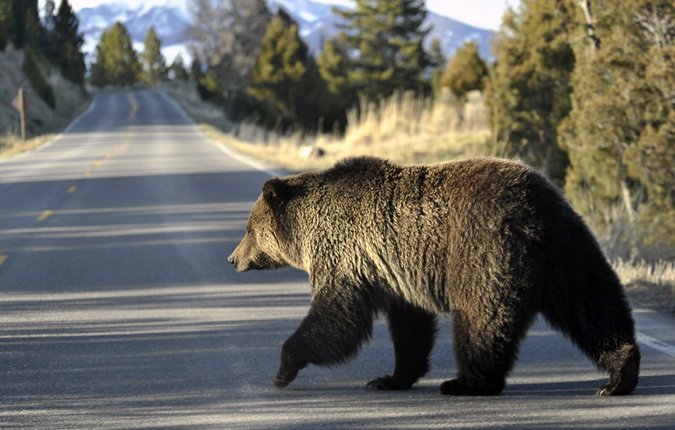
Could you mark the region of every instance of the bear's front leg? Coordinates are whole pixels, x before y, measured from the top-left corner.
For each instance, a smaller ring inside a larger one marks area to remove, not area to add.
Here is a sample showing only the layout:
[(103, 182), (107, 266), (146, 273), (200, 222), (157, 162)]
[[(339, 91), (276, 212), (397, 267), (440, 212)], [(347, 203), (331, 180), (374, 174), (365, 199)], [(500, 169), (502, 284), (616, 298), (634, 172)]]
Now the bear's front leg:
[(375, 390), (403, 390), (411, 388), (418, 379), (426, 374), (429, 368), (429, 356), (433, 348), (436, 331), (436, 317), (431, 313), (402, 301), (393, 300), (385, 310), (388, 320), (395, 353), (395, 368), (393, 374), (377, 378), (367, 383), (367, 388)]
[(285, 387), (296, 378), (300, 370), (307, 366), (307, 360), (300, 357), (303, 354), (298, 354), (297, 351), (302, 351), (302, 347), (298, 347), (297, 345), (292, 345), (292, 338), (289, 338), (284, 344), (282, 348), (281, 361), (280, 367), (274, 380), (274, 384), (280, 389)]
[(332, 283), (319, 289), (313, 288), (317, 293), (313, 299), (309, 312), (294, 334), (287, 339), (282, 348), (280, 367), (273, 383), (280, 388), (285, 387), (296, 378), (298, 372), (309, 364), (324, 366), (346, 362), (355, 356), (359, 348), (371, 335), (373, 322), (373, 309), (365, 292), (346, 283)]

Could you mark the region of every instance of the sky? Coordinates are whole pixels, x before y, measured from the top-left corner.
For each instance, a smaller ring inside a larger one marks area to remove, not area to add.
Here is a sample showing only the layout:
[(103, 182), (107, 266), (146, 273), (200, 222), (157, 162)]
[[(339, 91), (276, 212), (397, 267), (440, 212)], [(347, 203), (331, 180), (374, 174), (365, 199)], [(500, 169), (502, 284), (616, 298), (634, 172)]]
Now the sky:
[[(503, 13), (508, 5), (517, 6), (520, 0), (427, 0), (427, 8), (431, 11), (466, 23), (481, 28), (494, 30), (498, 29)], [(168, 3), (181, 5), (183, 8), (188, 0), (75, 0), (69, 0), (74, 9), (78, 10), (85, 7), (95, 6), (99, 4), (112, 2), (125, 3), (133, 6), (137, 6), (141, 3), (149, 5), (152, 4), (163, 4)], [(351, 0), (313, 0), (320, 2), (334, 4), (350, 4)], [(57, 5), (61, 2), (56, 0)]]

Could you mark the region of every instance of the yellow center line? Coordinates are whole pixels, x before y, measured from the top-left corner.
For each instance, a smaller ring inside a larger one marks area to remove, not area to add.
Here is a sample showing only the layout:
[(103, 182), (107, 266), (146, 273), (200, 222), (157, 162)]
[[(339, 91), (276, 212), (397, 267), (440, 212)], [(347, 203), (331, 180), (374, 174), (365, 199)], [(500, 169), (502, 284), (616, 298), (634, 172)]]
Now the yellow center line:
[(101, 160), (97, 160), (95, 163), (96, 168), (97, 167), (100, 167), (102, 165), (102, 161)]
[(138, 103), (132, 94), (131, 92), (127, 93), (127, 97), (131, 106), (130, 109), (128, 116), (128, 120), (131, 121), (135, 120), (137, 111), (138, 111)]
[(50, 210), (46, 210), (42, 212), (42, 214), (36, 219), (39, 221), (44, 221), (51, 216), (54, 215), (54, 211)]
[(89, 176), (91, 176), (91, 170), (86, 170), (84, 173), (84, 175), (88, 177)]
[(0, 266), (7, 260), (8, 256), (9, 255), (0, 255)]
[(77, 189), (78, 188), (74, 185), (70, 185), (72, 186), (69, 186), (67, 191), (69, 192), (67, 193), (74, 193)]

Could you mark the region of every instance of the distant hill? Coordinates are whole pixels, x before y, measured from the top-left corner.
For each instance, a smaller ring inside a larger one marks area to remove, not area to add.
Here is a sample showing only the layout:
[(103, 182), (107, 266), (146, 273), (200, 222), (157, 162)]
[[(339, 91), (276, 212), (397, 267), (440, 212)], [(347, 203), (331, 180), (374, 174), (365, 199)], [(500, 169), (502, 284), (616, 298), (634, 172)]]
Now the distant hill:
[[(112, 1), (94, 7), (81, 9), (78, 13), (80, 29), (85, 35), (85, 43), (84, 50), (89, 54), (93, 53), (103, 31), (110, 27), (116, 21), (120, 21), (128, 28), (136, 49), (140, 51), (149, 25), (154, 25), (163, 46), (163, 52), (169, 63), (180, 52), (185, 59), (189, 57), (187, 46), (189, 42), (186, 32), (190, 25), (190, 16), (178, 6), (169, 1), (163, 5), (148, 6), (139, 2), (138, 6), (129, 6)], [(319, 54), (325, 40), (334, 36), (338, 31), (337, 27), (338, 19), (332, 11), (333, 5), (309, 0), (268, 0), (271, 10), (283, 7), (299, 24), (301, 35), (313, 53)], [(448, 58), (467, 40), (475, 40), (478, 44), (482, 56), (487, 59), (492, 59), (490, 48), (490, 41), (495, 33), (491, 31), (477, 28), (453, 19), (429, 12), (426, 23), (433, 28), (426, 40), (427, 46), (435, 38), (441, 40), (444, 52)]]

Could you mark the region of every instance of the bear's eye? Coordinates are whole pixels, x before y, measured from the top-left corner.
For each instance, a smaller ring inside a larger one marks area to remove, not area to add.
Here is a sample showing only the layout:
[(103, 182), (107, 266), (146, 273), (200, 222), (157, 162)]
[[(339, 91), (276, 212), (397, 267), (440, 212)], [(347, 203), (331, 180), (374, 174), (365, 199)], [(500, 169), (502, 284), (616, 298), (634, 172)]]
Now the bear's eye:
[(247, 234), (251, 234), (252, 232), (252, 228), (251, 230), (250, 226), (247, 226), (246, 228), (246, 232)]

